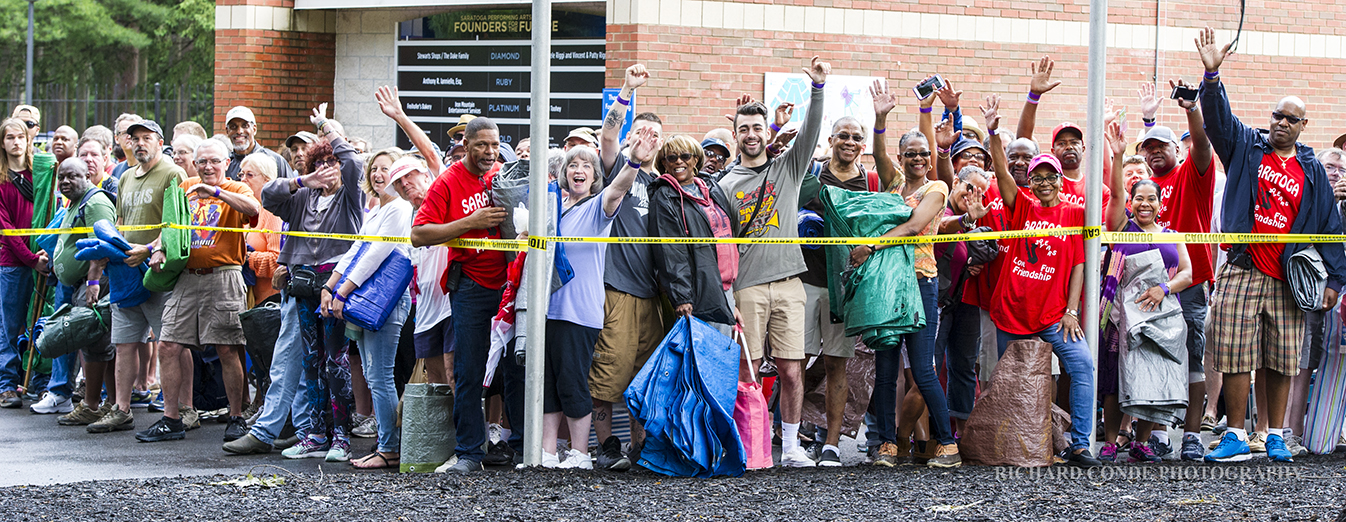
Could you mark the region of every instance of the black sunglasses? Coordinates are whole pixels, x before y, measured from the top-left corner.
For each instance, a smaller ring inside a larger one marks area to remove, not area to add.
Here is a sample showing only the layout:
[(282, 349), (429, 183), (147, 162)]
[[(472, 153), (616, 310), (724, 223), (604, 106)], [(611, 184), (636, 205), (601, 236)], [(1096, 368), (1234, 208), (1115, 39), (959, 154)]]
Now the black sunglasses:
[(1273, 119), (1277, 121), (1285, 120), (1292, 125), (1297, 124), (1307, 119), (1308, 118), (1302, 118), (1285, 114), (1278, 111), (1273, 111), (1272, 114)]
[(685, 152), (678, 154), (671, 154), (664, 156), (664, 161), (667, 163), (674, 163), (680, 160), (684, 162), (690, 162), (694, 156), (693, 154)]
[(32, 129), (38, 127), (39, 123), (34, 121), (28, 120), (23, 120), (25, 125), (28, 127), (26, 128)]
[(851, 134), (842, 132), (844, 133), (839, 133), (832, 135), (836, 138), (841, 141), (846, 141), (861, 142), (865, 141), (865, 135), (861, 134)]
[(924, 158), (928, 158), (933, 154), (929, 151), (907, 151), (902, 154), (903, 158), (912, 159), (919, 157)]

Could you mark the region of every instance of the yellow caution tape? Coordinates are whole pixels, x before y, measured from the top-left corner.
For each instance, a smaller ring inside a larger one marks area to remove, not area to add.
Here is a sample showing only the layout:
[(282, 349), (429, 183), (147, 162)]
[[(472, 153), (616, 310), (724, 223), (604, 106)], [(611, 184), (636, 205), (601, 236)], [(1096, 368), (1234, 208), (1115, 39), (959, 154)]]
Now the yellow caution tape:
[[(1346, 235), (1219, 233), (1183, 233), (1107, 232), (1098, 227), (1065, 227), (1048, 229), (900, 237), (838, 238), (677, 238), (655, 237), (530, 237), (526, 240), (510, 239), (456, 239), (442, 244), (447, 247), (519, 252), (529, 249), (546, 250), (548, 243), (662, 244), (719, 244), (820, 245), (895, 245), (941, 243), (984, 240), (999, 240), (1070, 235), (1084, 235), (1087, 240), (1098, 236), (1103, 244), (1136, 244), (1151, 243), (1174, 244), (1307, 243), (1329, 243), (1346, 242)], [(383, 242), (409, 244), (408, 237), (379, 236), (203, 226), (190, 226), (164, 223), (152, 225), (118, 226), (119, 231), (141, 231), (167, 228), (245, 233), (255, 232), (297, 237), (349, 241)], [(13, 229), (0, 231), (2, 236), (27, 236), (51, 234), (86, 234), (92, 232), (91, 226), (60, 229)]]

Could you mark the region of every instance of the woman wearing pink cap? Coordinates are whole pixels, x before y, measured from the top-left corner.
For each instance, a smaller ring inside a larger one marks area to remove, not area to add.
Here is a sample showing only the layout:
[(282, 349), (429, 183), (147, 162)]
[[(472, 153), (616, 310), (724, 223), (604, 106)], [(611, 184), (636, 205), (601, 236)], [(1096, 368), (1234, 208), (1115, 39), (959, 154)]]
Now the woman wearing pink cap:
[[(377, 451), (352, 462), (356, 468), (398, 467), (400, 454), (400, 431), (396, 424), (396, 408), (398, 400), (394, 382), (394, 366), (401, 330), (411, 308), (410, 292), (402, 288), (402, 295), (396, 307), (378, 331), (362, 330), (347, 322), (347, 335), (356, 339), (366, 382), (370, 390), (378, 428)], [(372, 157), (361, 185), (368, 195), (378, 198), (379, 205), (367, 214), (358, 234), (368, 236), (408, 237), (413, 215), (411, 203), (399, 197), (392, 187), (394, 180), (414, 171), (425, 172), (426, 168), (416, 157), (400, 157), (397, 152), (381, 151)], [(388, 260), (395, 249), (408, 256), (408, 245), (386, 242), (359, 242), (354, 244), (337, 265), (327, 283), (332, 292), (323, 292), (322, 315), (345, 319), (342, 315), (347, 298), (362, 285)], [(364, 253), (356, 256), (363, 247)]]
[[(1091, 467), (1101, 465), (1089, 452), (1092, 431), (1091, 412), (1093, 405), (1093, 361), (1078, 316), (1084, 277), (1083, 235), (1057, 235), (1013, 240), (993, 295), (990, 315), (998, 330), (998, 349), (1002, 356), (1009, 341), (1036, 337), (1050, 343), (1071, 379), (1072, 447), (1062, 456), (1072, 465)], [(1025, 201), (1008, 172), (1004, 149), (994, 142), (990, 148), (997, 180), (1010, 221), (1007, 230), (1029, 230), (1084, 226), (1084, 211), (1082, 207), (1064, 202), (1061, 197), (1064, 175), (1060, 161), (1049, 153), (1034, 157), (1029, 168), (1029, 189), (1038, 201)], [(997, 118), (995, 102), (986, 110), (988, 123)]]

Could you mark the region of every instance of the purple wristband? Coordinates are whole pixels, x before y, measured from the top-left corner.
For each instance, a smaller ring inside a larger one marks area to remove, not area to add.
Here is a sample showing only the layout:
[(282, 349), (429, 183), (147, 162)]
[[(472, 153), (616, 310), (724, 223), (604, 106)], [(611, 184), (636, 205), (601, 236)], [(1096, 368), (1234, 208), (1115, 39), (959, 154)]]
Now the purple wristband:
[(1041, 94), (1033, 93), (1035, 92), (1030, 91), (1027, 96), (1029, 100), (1035, 103), (1039, 101), (1041, 97)]
[(1207, 80), (1213, 80), (1219, 78), (1219, 71), (1215, 71), (1213, 72), (1205, 72), (1203, 77)]
[(1155, 126), (1156, 126), (1156, 121), (1150, 120), (1152, 121), (1145, 121), (1143, 125), (1147, 128), (1151, 128)]
[(336, 300), (345, 303), (347, 300), (347, 298), (339, 294), (335, 294), (332, 298)]
[(635, 161), (630, 159), (628, 159), (628, 161), (627, 165), (633, 169), (638, 170), (640, 170), (641, 164), (641, 163)]
[(815, 83), (811, 82), (812, 87), (818, 89), (823, 89), (825, 84), (823, 83)]
[(921, 107), (920, 110), (921, 113), (926, 114), (932, 113), (933, 109), (933, 107)]
[(877, 128), (873, 130), (873, 134), (878, 135), (884, 134), (886, 130), (886, 128)]
[(781, 127), (777, 125), (773, 122), (770, 126), (771, 130), (775, 132), (779, 132), (783, 129)]
[(617, 102), (623, 105), (628, 106), (630, 105), (630, 100), (624, 99), (618, 94), (616, 98)]
[(1164, 293), (1165, 297), (1166, 296), (1170, 295), (1170, 289), (1167, 283), (1168, 282), (1161, 282), (1159, 286), (1163, 289)]
[(97, 280), (89, 280), (86, 282), (86, 286), (97, 286), (101, 283)]
[(220, 196), (220, 188), (218, 187), (215, 188), (214, 196), (215, 198), (219, 198)]

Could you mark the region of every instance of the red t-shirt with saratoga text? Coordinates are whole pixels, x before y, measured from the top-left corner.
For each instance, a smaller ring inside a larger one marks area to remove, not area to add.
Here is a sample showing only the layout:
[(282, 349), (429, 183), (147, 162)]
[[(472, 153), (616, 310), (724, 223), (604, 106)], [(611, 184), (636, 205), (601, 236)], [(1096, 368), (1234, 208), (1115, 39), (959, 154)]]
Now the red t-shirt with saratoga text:
[[(480, 177), (469, 172), (462, 162), (457, 162), (445, 170), (432, 184), (413, 222), (413, 227), (428, 224), (447, 224), (467, 217), (478, 210), (492, 205), (489, 193), (490, 181), (500, 168), (500, 164), (496, 162), (491, 171)], [(449, 248), (445, 274), (440, 275), (440, 285), (447, 293), (456, 289), (447, 288), (446, 274), (453, 261), (462, 262), (462, 274), (478, 284), (491, 289), (499, 289), (504, 285), (506, 278), (506, 261), (503, 251), (463, 248)], [(465, 239), (500, 239), (499, 228), (488, 229), (473, 229), (458, 237)]]
[[(992, 304), (992, 299), (998, 278), (1013, 239), (998, 241), (999, 255), (991, 262), (986, 265), (978, 275), (972, 277), (964, 287), (963, 303), (989, 310)], [(989, 212), (976, 222), (978, 226), (986, 226), (997, 232), (1011, 230), (1010, 215), (1004, 210), (1004, 203), (997, 184), (992, 182), (983, 196), (983, 203)], [(1016, 201), (1037, 206), (1038, 201), (1028, 188), (1019, 186), (1019, 196)]]
[[(1172, 169), (1168, 174), (1149, 178), (1161, 188), (1161, 208), (1156, 221), (1161, 227), (1180, 232), (1193, 233), (1210, 233), (1214, 200), (1215, 160), (1213, 154), (1204, 174), (1199, 172), (1189, 151), (1186, 161)], [(1214, 280), (1211, 244), (1187, 244), (1193, 272), (1193, 286)]]
[[(1043, 331), (1061, 320), (1068, 303), (1069, 282), (1072, 268), (1084, 262), (1083, 236), (1076, 234), (1011, 240), (1010, 250), (998, 279), (989, 316), (999, 329), (1013, 334), (1028, 335)], [(1084, 225), (1084, 208), (1064, 202), (1052, 207), (1044, 207), (1019, 199), (1011, 216), (1011, 230), (1036, 230), (1063, 227), (1078, 227)]]
[[(1305, 174), (1297, 158), (1293, 157), (1284, 162), (1274, 153), (1265, 155), (1258, 170), (1258, 184), (1253, 214), (1254, 219), (1251, 233), (1256, 234), (1289, 234), (1302, 202)], [(1285, 243), (1255, 243), (1248, 245), (1247, 250), (1252, 259), (1254, 266), (1268, 276), (1285, 281), (1281, 259), (1285, 247)]]

